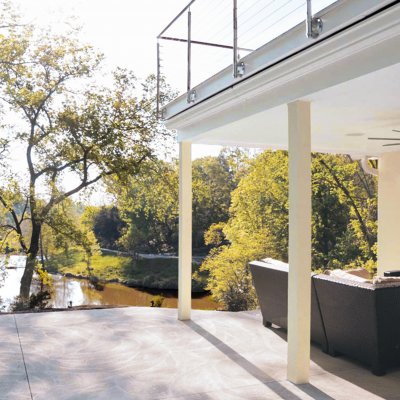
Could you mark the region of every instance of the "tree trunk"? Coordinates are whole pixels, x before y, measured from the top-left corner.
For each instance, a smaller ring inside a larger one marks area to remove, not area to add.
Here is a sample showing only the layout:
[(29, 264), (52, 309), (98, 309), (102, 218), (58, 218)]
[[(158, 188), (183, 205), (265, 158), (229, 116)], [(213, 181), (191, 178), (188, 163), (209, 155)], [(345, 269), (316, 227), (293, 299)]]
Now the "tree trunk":
[(374, 241), (370, 234), (367, 226), (360, 212), (354, 199), (349, 191), (341, 181), (335, 173), (324, 160), (320, 160), (320, 162), (327, 170), (331, 175), (339, 189), (344, 193), (349, 202), (351, 207), (352, 207), (360, 226), (364, 239), (368, 245), (368, 250), (369, 256), (372, 260), (376, 261), (376, 255), (372, 249), (375, 242)]
[(39, 245), (41, 226), (40, 224), (34, 223), (32, 220), (32, 234), (31, 238), (30, 247), (27, 254), (27, 258), (24, 273), (21, 279), (20, 291), (20, 295), (21, 301), (25, 302), (29, 300), (30, 290), (34, 271), (39, 250)]
[(31, 283), (36, 262), (36, 258), (37, 254), (28, 254), (25, 269), (23, 275), (21, 279), (20, 291), (20, 295), (21, 301), (26, 302), (28, 299), (29, 301)]
[(44, 254), (43, 247), (42, 234), (40, 234), (40, 250), (41, 264), (43, 271), (45, 268)]

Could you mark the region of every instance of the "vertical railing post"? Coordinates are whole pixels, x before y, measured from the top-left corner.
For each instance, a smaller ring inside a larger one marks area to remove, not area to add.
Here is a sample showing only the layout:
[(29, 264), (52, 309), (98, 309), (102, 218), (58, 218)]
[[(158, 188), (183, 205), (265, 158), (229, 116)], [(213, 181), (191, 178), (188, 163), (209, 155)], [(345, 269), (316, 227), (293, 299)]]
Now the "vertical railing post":
[(189, 8), (188, 15), (188, 30), (187, 45), (188, 43), (187, 52), (187, 91), (189, 95), (189, 93), (191, 89), (191, 12)]
[(157, 106), (156, 110), (157, 114), (157, 118), (160, 118), (160, 78), (161, 73), (160, 68), (160, 45), (158, 40), (157, 43), (157, 81), (156, 96)]
[(311, 38), (312, 36), (312, 5), (311, 0), (307, 0), (307, 37)]
[(237, 15), (237, 0), (233, 0), (233, 74), (234, 78), (237, 78), (238, 74), (238, 67), (237, 69), (238, 63), (238, 36)]

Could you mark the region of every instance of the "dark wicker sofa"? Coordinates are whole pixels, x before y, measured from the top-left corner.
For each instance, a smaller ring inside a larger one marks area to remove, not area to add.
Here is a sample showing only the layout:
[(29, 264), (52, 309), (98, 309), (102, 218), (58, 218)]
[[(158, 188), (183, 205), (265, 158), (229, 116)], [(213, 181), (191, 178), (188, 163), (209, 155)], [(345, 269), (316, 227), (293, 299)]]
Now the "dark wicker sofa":
[[(395, 366), (400, 366), (400, 285), (378, 285), (370, 283), (361, 283), (324, 275), (313, 275), (312, 282), (311, 337), (314, 342), (319, 343), (324, 351), (332, 355), (344, 354), (369, 366), (374, 374), (383, 375), (388, 367)], [(283, 328), (287, 329), (287, 301), (288, 267), (282, 264), (278, 265), (258, 261), (249, 263), (265, 326), (273, 323)]]
[(359, 283), (324, 275), (317, 275), (312, 278), (319, 302), (330, 354), (341, 353), (357, 360), (369, 366), (375, 375), (384, 375), (388, 367), (395, 366), (400, 366), (400, 286), (386, 285), (378, 285), (370, 283)]
[[(281, 263), (272, 264), (261, 261), (255, 261), (250, 263), (250, 269), (253, 277), (253, 281), (262, 313), (264, 326), (269, 327), (273, 324), (287, 330), (288, 296), (288, 268), (287, 264)], [(315, 343), (319, 344), (324, 352), (328, 352), (328, 345), (316, 297), (314, 288), (312, 288), (311, 309), (311, 340)]]

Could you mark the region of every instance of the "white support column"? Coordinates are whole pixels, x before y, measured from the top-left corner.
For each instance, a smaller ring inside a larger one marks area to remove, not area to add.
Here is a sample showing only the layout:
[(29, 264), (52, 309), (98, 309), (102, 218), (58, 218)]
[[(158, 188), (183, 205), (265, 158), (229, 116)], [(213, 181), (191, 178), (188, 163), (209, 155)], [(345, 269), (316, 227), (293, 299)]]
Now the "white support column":
[(311, 289), (311, 206), (311, 135), (310, 106), (309, 102), (296, 101), (288, 105), (289, 155), (289, 265), (288, 308), (288, 368), (287, 375), (289, 380), (296, 384), (307, 383), (309, 379), (310, 353)]
[(179, 149), (180, 162), (179, 167), (179, 272), (178, 295), (178, 320), (189, 320), (191, 317), (191, 290), (192, 268), (192, 173), (191, 150), (191, 142), (179, 142)]
[(399, 249), (400, 231), (400, 152), (391, 152), (383, 154), (379, 159), (378, 164), (379, 175), (378, 180), (378, 275), (383, 275), (384, 271), (400, 268), (400, 253)]

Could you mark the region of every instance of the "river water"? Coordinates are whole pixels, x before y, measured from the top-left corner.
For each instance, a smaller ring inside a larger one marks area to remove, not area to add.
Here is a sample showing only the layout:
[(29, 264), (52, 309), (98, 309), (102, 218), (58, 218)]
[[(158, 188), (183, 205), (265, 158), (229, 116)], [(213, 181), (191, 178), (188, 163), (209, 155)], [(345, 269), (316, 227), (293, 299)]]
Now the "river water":
[[(151, 290), (132, 288), (126, 286), (118, 283), (107, 283), (101, 286), (101, 290), (94, 288), (93, 285), (84, 279), (69, 278), (59, 275), (52, 275), (53, 279), (53, 295), (48, 305), (57, 308), (66, 308), (71, 301), (73, 306), (88, 305), (113, 305), (142, 306), (150, 306), (155, 295), (162, 295), (164, 299), (162, 307), (177, 308), (177, 291), (171, 290)], [(23, 274), (25, 263), (25, 256), (10, 255), (6, 260), (6, 256), (0, 256), (0, 310), (7, 311), (19, 293), (20, 281)], [(212, 301), (211, 296), (202, 294), (193, 294), (192, 305), (193, 309), (217, 309), (217, 304)]]

